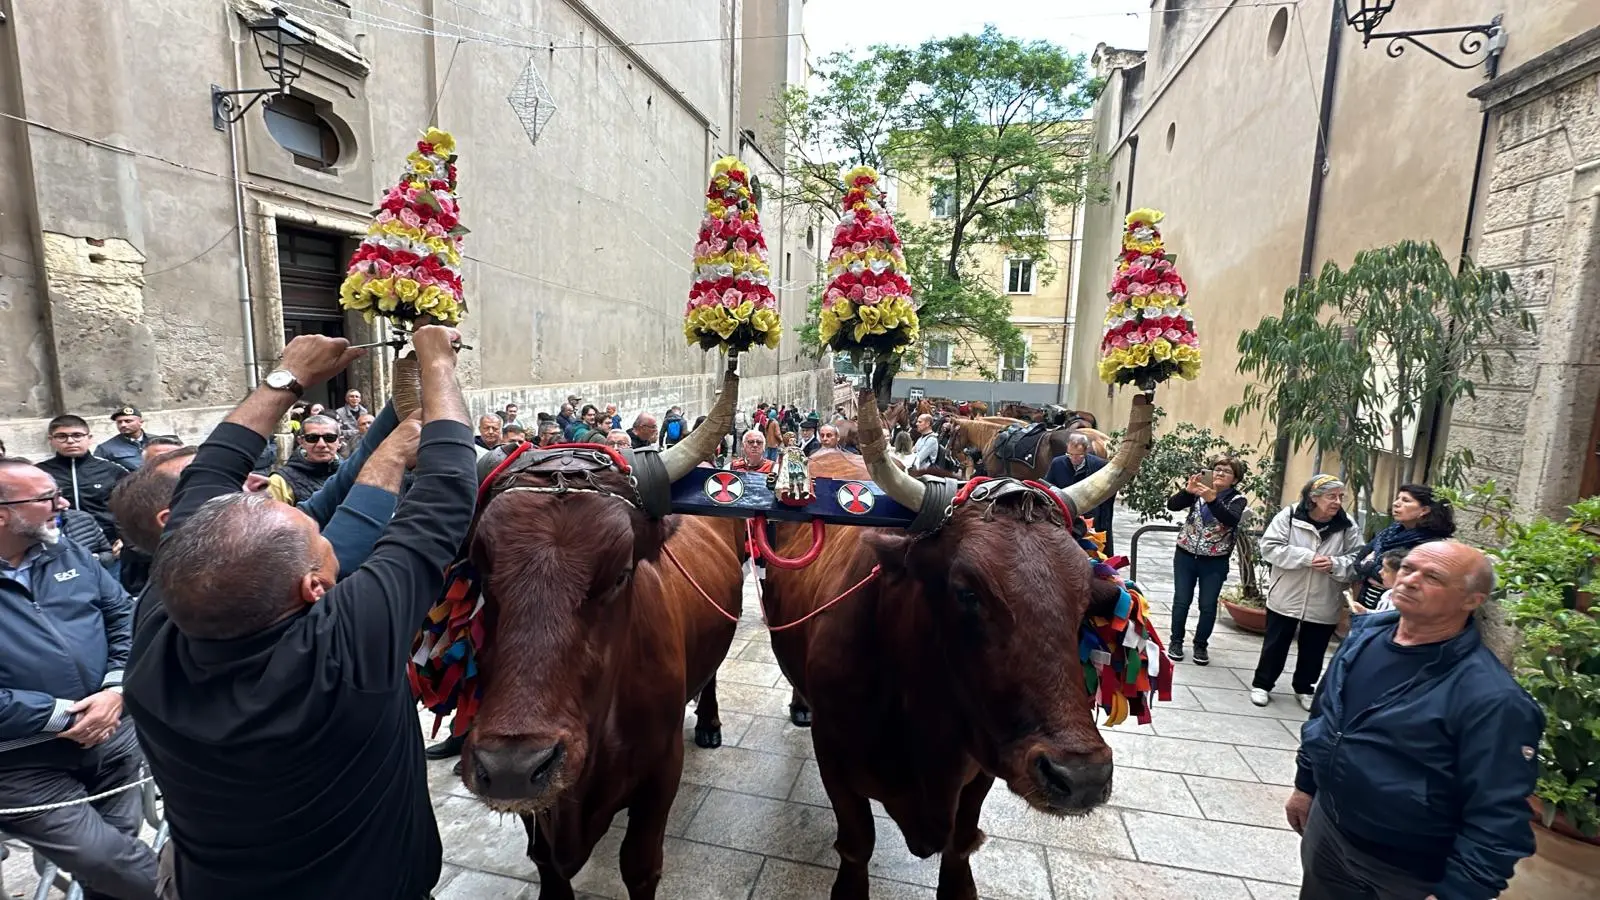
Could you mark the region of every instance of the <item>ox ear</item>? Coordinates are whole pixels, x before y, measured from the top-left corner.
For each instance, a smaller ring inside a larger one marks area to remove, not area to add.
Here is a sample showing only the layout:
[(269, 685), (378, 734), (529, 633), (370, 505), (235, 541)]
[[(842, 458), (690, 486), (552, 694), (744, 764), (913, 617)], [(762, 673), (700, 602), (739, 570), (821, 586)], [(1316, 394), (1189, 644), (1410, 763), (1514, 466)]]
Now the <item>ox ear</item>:
[(893, 530), (864, 529), (863, 541), (874, 553), (883, 574), (887, 576), (912, 576), (924, 579), (932, 570), (927, 566), (921, 564), (917, 558), (918, 549), (923, 544), (916, 535)]
[(1119, 584), (1091, 574), (1089, 585), (1090, 600), (1085, 612), (1086, 617), (1091, 616), (1110, 617), (1114, 615), (1121, 595), (1121, 589)]
[(650, 519), (639, 513), (631, 515), (634, 529), (634, 560), (653, 562), (657, 560), (664, 545), (679, 527), (681, 520), (679, 516), (673, 515), (658, 519)]

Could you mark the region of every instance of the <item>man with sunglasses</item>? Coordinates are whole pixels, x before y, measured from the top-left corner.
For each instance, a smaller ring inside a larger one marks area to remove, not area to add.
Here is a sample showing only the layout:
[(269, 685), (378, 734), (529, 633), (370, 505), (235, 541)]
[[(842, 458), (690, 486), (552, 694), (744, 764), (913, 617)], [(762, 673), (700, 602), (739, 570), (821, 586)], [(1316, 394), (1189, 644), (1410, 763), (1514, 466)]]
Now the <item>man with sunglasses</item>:
[(48, 426), (49, 441), (55, 455), (37, 466), (52, 477), (71, 508), (82, 510), (92, 515), (104, 532), (108, 541), (114, 544), (118, 538), (117, 528), (109, 508), (109, 498), (116, 484), (128, 474), (128, 470), (116, 464), (92, 455), (91, 433), (85, 420), (75, 415), (62, 415), (51, 420)]
[(338, 452), (341, 440), (341, 425), (335, 420), (321, 414), (304, 419), (297, 440), (299, 452), (278, 467), (269, 478), (269, 490), (275, 499), (291, 505), (307, 500), (338, 470), (340, 463)]
[[(131, 720), (123, 715), (122, 680), (132, 641), (132, 602), (115, 579), (85, 546), (63, 538), (57, 517), (68, 511), (67, 499), (50, 475), (22, 459), (0, 459), (0, 811), (77, 800), (135, 782), (142, 760)], [(154, 899), (157, 868), (152, 850), (137, 839), (142, 814), (139, 791), (124, 791), (95, 803), (78, 803), (27, 815), (0, 816), (0, 828), (70, 872), (87, 897)]]

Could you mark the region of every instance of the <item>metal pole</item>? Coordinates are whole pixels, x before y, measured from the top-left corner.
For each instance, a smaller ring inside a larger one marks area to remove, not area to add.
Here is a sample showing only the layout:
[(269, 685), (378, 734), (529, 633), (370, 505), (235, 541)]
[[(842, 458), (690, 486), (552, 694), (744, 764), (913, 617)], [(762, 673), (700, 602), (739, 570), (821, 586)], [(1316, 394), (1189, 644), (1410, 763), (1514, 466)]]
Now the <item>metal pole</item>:
[(252, 301), (247, 252), (244, 187), (240, 175), (238, 140), (234, 126), (230, 123), (228, 130), (230, 146), (230, 172), (234, 185), (235, 226), (238, 249), (238, 284), (242, 318), (247, 388), (253, 390), (260, 382), (257, 358)]

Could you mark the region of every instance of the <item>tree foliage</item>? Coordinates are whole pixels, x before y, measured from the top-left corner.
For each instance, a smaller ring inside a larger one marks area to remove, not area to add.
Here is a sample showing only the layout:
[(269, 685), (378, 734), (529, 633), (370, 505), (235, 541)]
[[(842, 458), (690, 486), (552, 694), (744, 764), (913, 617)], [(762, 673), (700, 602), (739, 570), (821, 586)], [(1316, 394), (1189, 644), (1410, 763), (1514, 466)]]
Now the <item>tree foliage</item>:
[(1358, 253), (1348, 270), (1329, 262), (1315, 279), (1286, 291), (1282, 314), (1267, 317), (1238, 337), (1239, 372), (1254, 376), (1240, 402), (1226, 410), (1225, 422), (1235, 425), (1251, 413), (1265, 413), (1296, 450), (1306, 446), (1337, 454), (1345, 467), (1345, 480), (1358, 489), (1371, 489), (1379, 466), (1386, 466), (1395, 484), (1427, 478), (1418, 458), (1407, 458), (1402, 438), (1435, 405), (1474, 396), (1475, 378), (1490, 375), (1490, 357), (1484, 347), (1509, 332), (1533, 330), (1532, 318), (1519, 306), (1507, 275), (1465, 261), (1454, 271), (1433, 242), (1406, 241)]
[[(838, 53), (822, 58), (813, 69), (818, 91), (795, 88), (786, 93), (773, 124), (785, 144), (784, 200), (808, 205), (826, 221), (837, 219), (842, 192), (841, 171), (857, 164), (871, 165), (906, 189), (947, 195), (953, 215), (914, 226), (897, 216), (924, 335), (938, 335), (969, 347), (984, 345), (1015, 354), (1025, 349), (1020, 331), (1010, 321), (1011, 305), (1003, 284), (976, 262), (975, 248), (990, 243), (1035, 260), (1035, 278), (1045, 281), (1052, 275), (1046, 217), (1050, 209), (1062, 210), (1105, 191), (1088, 150), (1088, 131), (1078, 124), (1092, 103), (1094, 85), (1083, 57), (1048, 43), (1017, 41), (989, 28), (980, 33), (930, 41), (918, 47), (874, 46), (861, 55)], [(820, 348), (816, 326), (821, 300), (817, 295), (801, 337), (809, 347)], [(873, 374), (881, 401), (886, 401), (898, 359)]]

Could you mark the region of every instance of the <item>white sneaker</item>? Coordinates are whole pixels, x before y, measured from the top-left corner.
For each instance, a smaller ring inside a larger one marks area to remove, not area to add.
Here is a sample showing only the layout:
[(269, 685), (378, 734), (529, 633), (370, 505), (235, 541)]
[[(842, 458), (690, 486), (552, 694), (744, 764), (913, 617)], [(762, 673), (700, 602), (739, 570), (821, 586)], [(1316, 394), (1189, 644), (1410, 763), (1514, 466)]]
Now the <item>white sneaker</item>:
[(1268, 691), (1257, 688), (1252, 688), (1250, 694), (1251, 703), (1259, 707), (1264, 707), (1268, 705), (1271, 699)]
[(1301, 708), (1308, 712), (1312, 710), (1314, 695), (1310, 694), (1297, 694), (1297, 699)]

